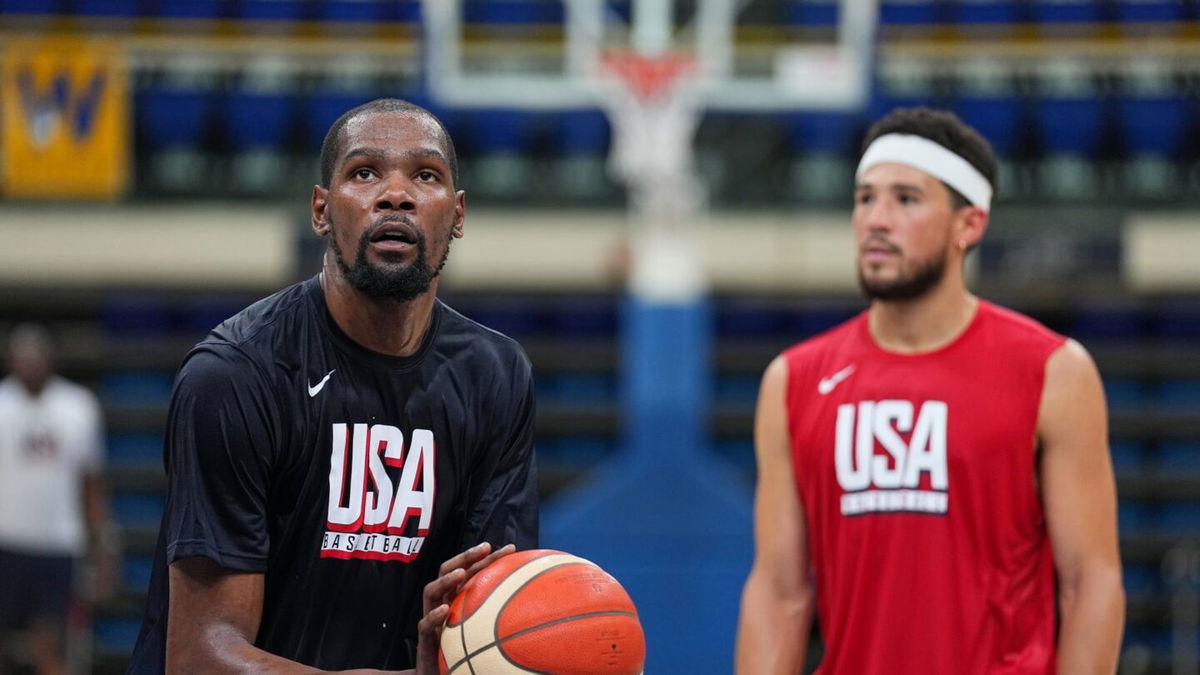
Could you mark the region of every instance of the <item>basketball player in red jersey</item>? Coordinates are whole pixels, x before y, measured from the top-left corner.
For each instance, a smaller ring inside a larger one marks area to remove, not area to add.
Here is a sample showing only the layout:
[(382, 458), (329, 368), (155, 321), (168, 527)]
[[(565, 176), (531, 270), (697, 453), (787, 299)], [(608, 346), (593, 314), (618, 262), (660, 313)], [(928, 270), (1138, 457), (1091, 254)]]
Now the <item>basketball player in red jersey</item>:
[(825, 647), (820, 674), (1112, 673), (1116, 667), (1124, 610), (1105, 404), (1098, 371), (1084, 348), (1025, 317), (975, 297), (965, 287), (962, 261), (986, 231), (997, 163), (987, 142), (952, 114), (919, 108), (894, 111), (869, 130), (857, 175), (853, 221), (861, 286), (871, 300), (869, 309), (841, 326), (788, 349), (769, 365), (762, 380), (755, 424), (758, 477), (756, 500), (756, 557), (743, 596), (735, 665), (740, 675), (799, 673), (803, 667), (814, 608)]

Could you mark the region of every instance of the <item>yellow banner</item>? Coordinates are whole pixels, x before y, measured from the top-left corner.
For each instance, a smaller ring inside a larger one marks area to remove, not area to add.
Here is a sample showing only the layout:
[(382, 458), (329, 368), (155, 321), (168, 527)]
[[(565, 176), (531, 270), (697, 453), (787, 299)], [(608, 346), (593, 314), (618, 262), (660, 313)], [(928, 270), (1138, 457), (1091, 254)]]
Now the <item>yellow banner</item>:
[(0, 66), (0, 187), (6, 197), (40, 199), (114, 199), (124, 192), (129, 176), (129, 122), (127, 73), (121, 50), (114, 42), (92, 40), (14, 39), (5, 43)]

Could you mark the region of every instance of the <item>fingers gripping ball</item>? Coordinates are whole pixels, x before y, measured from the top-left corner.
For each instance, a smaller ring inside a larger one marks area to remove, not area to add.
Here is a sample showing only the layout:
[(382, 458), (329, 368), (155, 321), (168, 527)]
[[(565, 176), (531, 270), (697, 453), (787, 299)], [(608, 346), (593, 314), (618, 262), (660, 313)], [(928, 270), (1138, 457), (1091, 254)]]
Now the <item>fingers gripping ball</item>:
[(529, 550), (505, 556), (477, 573), (453, 600), (441, 639), (440, 672), (445, 675), (510, 675), (530, 673), (561, 675), (637, 675), (642, 672), (645, 654), (645, 642), (637, 612), (628, 594), (612, 576), (588, 560), (554, 550)]

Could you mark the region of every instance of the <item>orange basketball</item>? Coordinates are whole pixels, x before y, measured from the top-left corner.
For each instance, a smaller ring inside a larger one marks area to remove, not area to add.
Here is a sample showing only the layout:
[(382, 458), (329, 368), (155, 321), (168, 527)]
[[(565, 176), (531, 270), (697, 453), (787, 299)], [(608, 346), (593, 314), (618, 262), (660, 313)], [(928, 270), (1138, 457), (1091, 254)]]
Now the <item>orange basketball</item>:
[(441, 639), (440, 672), (444, 675), (503, 675), (533, 673), (560, 675), (637, 675), (642, 672), (646, 645), (637, 612), (628, 594), (611, 575), (585, 559), (555, 550), (530, 550), (507, 555), (477, 573), (452, 601)]

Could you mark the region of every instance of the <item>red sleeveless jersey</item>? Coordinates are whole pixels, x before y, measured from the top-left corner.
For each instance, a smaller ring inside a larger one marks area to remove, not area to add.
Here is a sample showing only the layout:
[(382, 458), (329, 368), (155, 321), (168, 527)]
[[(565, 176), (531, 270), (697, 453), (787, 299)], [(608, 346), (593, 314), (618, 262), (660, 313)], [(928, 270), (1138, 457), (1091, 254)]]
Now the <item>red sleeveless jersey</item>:
[(870, 337), (866, 313), (784, 352), (790, 371), (787, 400), (794, 475), (806, 520), (812, 579), (817, 593), (818, 625), (827, 649), (819, 672), (828, 675), (900, 674), (1053, 673), (1055, 669), (1055, 588), (1051, 550), (1036, 484), (1036, 424), (1047, 358), (1066, 340), (1028, 318), (982, 301), (964, 334), (942, 349), (914, 356), (882, 351)]

